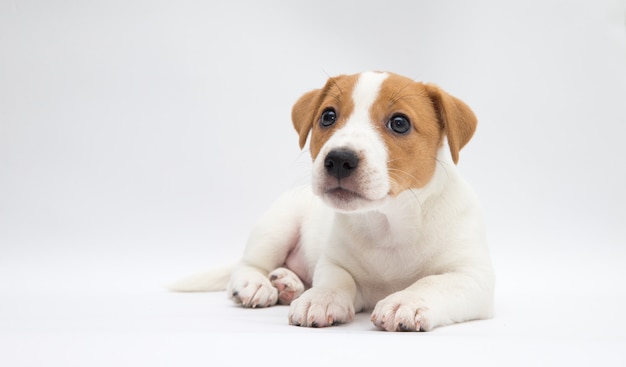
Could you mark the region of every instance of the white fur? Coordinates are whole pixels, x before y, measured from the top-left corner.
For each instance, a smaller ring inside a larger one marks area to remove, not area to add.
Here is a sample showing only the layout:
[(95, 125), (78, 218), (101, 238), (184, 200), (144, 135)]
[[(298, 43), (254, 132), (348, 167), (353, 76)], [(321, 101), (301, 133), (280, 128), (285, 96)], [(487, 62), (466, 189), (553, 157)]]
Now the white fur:
[[(384, 142), (371, 127), (368, 112), (386, 75), (378, 73), (367, 73), (362, 75), (353, 92), (355, 108), (347, 123), (326, 142), (317, 157), (321, 157), (334, 148), (348, 147), (362, 153), (364, 158), (355, 187), (363, 197), (354, 208), (344, 208), (325, 195), (324, 188), (327, 183), (321, 158), (316, 159), (313, 166), (313, 187), (299, 187), (284, 194), (262, 218), (252, 232), (242, 260), (232, 271), (228, 287), (229, 296), (246, 307), (262, 307), (291, 302), (288, 319), (292, 325), (320, 327), (351, 321), (355, 312), (370, 310), (372, 322), (379, 328), (392, 331), (427, 330), (450, 323), (492, 317), (494, 278), (487, 248), (482, 215), (475, 195), (459, 174), (452, 160), (446, 143), (439, 149), (437, 166), (433, 177), (423, 188), (407, 190), (394, 197), (388, 195), (387, 152)], [(174, 288), (185, 290), (184, 282)], [(313, 286), (303, 293), (303, 288)]]
[(387, 154), (386, 147), (382, 139), (373, 128), (369, 114), (370, 107), (375, 101), (382, 83), (388, 76), (386, 73), (367, 72), (361, 75), (351, 95), (354, 102), (354, 111), (344, 126), (335, 132), (322, 148), (317, 156), (324, 157), (334, 148), (347, 148), (360, 153), (364, 158), (359, 173), (362, 178), (358, 180), (360, 185), (359, 190), (364, 199), (354, 200), (348, 203), (335, 200), (324, 192), (324, 181), (327, 177), (324, 167), (324, 159), (316, 159), (313, 165), (312, 181), (314, 193), (319, 196), (330, 205), (340, 210), (365, 210), (380, 205), (387, 197), (390, 187), (387, 171)]

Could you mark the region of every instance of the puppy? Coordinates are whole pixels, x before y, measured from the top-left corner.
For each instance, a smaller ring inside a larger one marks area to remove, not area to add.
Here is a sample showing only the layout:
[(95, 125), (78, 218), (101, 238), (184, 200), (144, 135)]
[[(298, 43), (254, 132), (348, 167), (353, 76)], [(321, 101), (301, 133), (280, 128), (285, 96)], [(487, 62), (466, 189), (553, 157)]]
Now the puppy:
[(393, 73), (365, 72), (329, 78), (324, 88), (305, 93), (292, 108), (292, 119), (302, 149), (310, 136), (310, 151), (313, 161), (312, 186), (296, 188), (284, 194), (262, 218), (252, 231), (242, 260), (235, 266), (187, 278), (172, 287), (179, 291), (205, 291), (226, 289), (233, 300), (245, 307), (267, 307), (279, 303), (290, 304), (288, 322), (295, 326), (322, 327), (351, 322), (356, 312), (372, 310), (371, 321), (380, 329), (390, 331), (427, 331), (439, 326), (468, 320), (490, 318), (493, 314), (494, 275), (487, 247), (483, 219), (476, 196), (456, 170), (460, 150), (472, 137), (478, 121), (466, 104), (433, 85), (419, 83)]

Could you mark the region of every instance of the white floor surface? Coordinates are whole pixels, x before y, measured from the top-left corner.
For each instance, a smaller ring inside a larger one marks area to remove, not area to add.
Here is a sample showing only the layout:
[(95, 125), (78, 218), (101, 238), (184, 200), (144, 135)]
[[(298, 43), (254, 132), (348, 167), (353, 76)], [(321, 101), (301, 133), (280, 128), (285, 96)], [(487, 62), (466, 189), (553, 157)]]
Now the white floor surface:
[[(560, 254), (550, 253), (539, 258), (528, 255), (493, 256), (498, 269), (497, 316), (493, 319), (443, 327), (427, 333), (389, 333), (376, 330), (370, 322), (368, 314), (359, 314), (353, 323), (325, 329), (298, 328), (287, 324), (287, 306), (280, 306), (264, 309), (243, 309), (231, 303), (224, 292), (187, 294), (171, 293), (162, 288), (160, 282), (174, 276), (180, 269), (153, 261), (136, 267), (134, 275), (130, 271), (132, 259), (116, 268), (120, 277), (110, 276), (108, 286), (98, 283), (98, 274), (110, 264), (109, 259), (93, 259), (85, 263), (54, 256), (37, 264), (37, 274), (25, 261), (19, 266), (3, 266), (0, 274), (5, 281), (0, 298), (0, 366), (176, 366), (307, 365), (354, 365), (363, 363), (453, 365), (475, 365), (622, 366), (626, 364), (626, 291), (623, 286), (625, 253), (601, 254), (590, 252), (586, 253), (569, 253), (566, 261)], [(64, 284), (46, 291), (49, 282)]]

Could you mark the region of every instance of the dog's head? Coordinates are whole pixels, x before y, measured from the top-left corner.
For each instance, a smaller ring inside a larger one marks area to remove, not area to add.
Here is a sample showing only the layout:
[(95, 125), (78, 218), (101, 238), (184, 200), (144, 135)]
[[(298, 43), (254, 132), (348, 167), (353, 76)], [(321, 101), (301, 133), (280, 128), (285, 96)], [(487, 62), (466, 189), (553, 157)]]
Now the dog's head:
[(477, 122), (473, 112), (463, 102), (432, 85), (423, 84), (395, 74), (375, 72), (366, 72), (361, 74), (340, 76), (329, 79), (323, 88), (306, 93), (295, 104), (292, 111), (293, 124), (300, 137), (300, 147), (303, 148), (310, 133), (310, 152), (313, 159), (313, 191), (335, 209), (347, 212), (374, 208), (407, 189), (423, 187), (429, 182), (435, 171), (438, 150), (447, 139), (453, 161), (457, 163), (460, 149), (469, 141), (475, 130)]

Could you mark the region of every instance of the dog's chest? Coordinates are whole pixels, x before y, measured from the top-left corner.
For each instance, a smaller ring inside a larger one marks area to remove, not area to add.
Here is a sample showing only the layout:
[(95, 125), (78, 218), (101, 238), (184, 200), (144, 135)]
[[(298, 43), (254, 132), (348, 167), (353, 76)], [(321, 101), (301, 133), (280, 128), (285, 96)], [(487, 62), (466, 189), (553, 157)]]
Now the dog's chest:
[(357, 283), (372, 285), (377, 284), (383, 285), (393, 283), (401, 283), (414, 282), (419, 275), (424, 271), (430, 252), (427, 234), (420, 230), (420, 222), (416, 219), (409, 221), (395, 221), (386, 215), (380, 214), (374, 215), (370, 214), (365, 218), (359, 218), (360, 220), (344, 226), (345, 232), (341, 235), (344, 248), (342, 265), (349, 268)]
[(365, 284), (383, 284), (397, 283), (414, 282), (426, 268), (426, 257), (424, 251), (420, 251), (420, 241), (416, 238), (411, 238), (411, 241), (403, 242), (390, 242), (386, 244), (373, 247), (363, 246), (359, 266), (362, 271), (356, 271), (354, 275), (358, 282)]
[(429, 271), (428, 262), (423, 252), (416, 250), (417, 246), (397, 245), (393, 246), (384, 246), (364, 250), (358, 264), (354, 263), (349, 270), (354, 279), (357, 286), (357, 295), (358, 303), (364, 309), (372, 309), (378, 301), (395, 292), (405, 289), (419, 279), (427, 275)]

